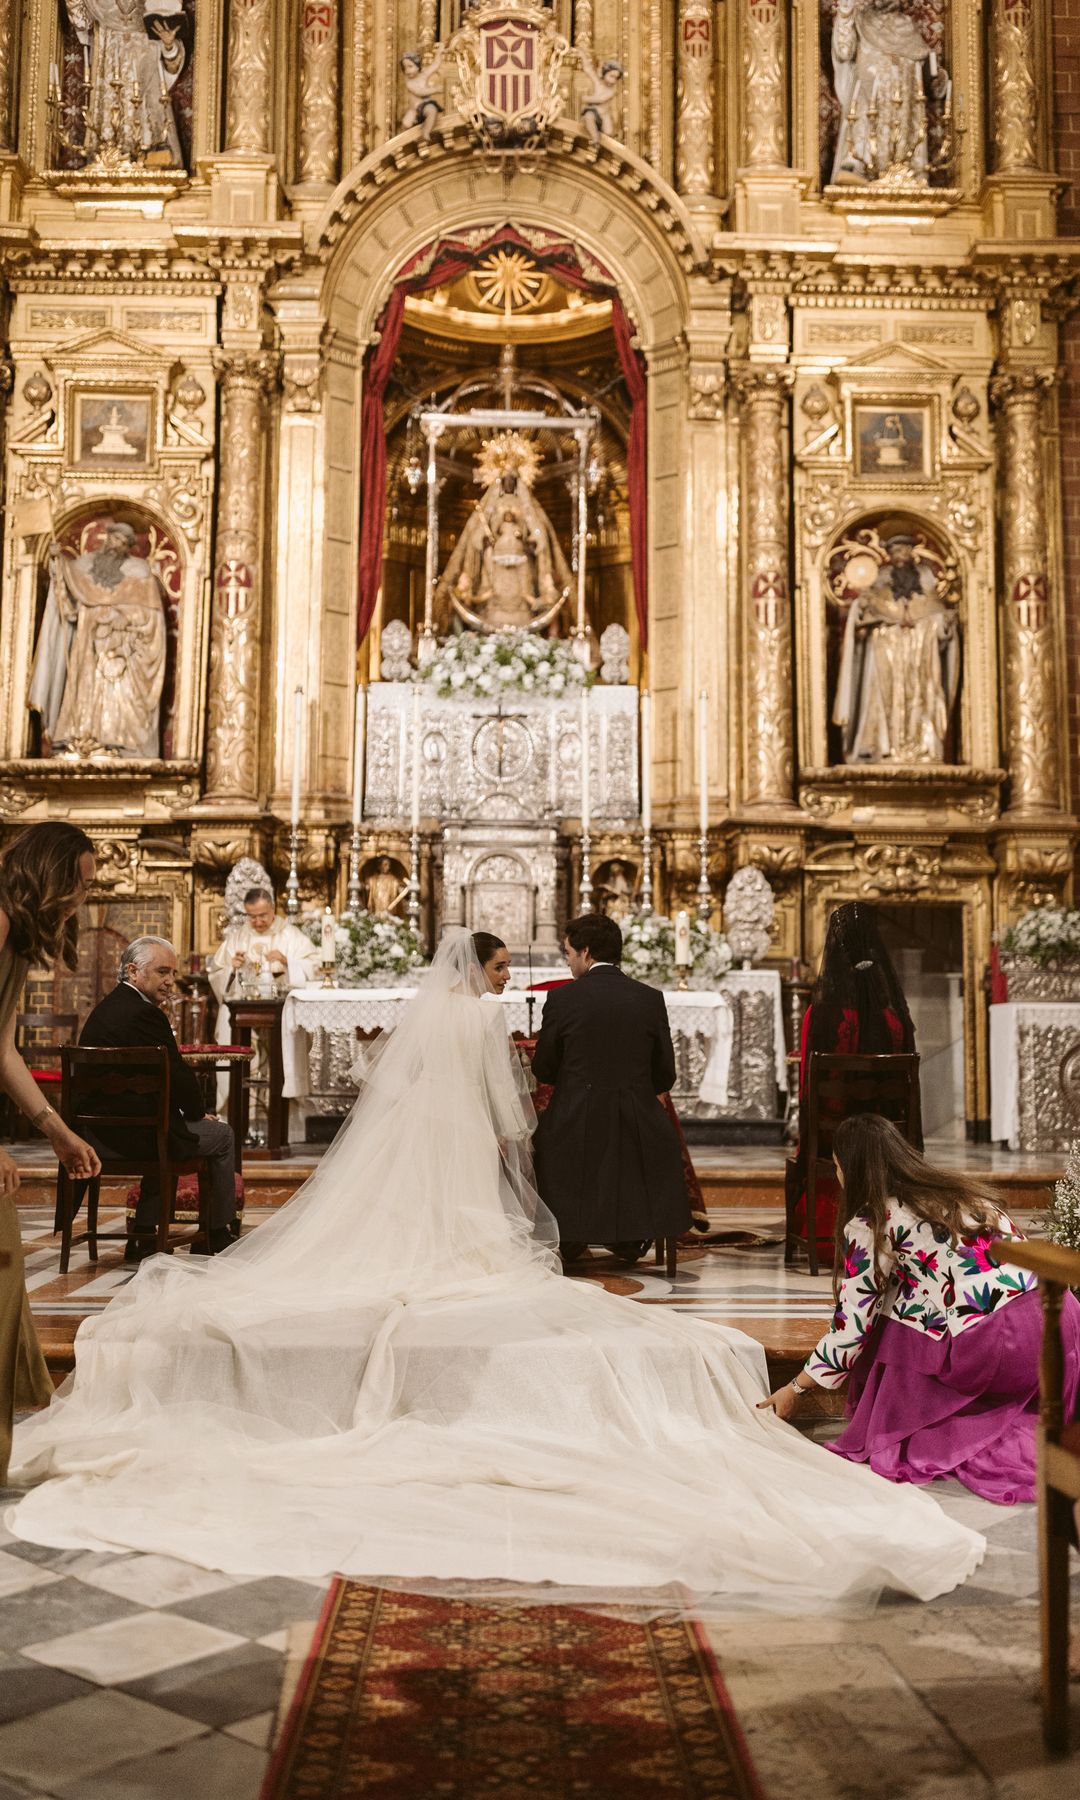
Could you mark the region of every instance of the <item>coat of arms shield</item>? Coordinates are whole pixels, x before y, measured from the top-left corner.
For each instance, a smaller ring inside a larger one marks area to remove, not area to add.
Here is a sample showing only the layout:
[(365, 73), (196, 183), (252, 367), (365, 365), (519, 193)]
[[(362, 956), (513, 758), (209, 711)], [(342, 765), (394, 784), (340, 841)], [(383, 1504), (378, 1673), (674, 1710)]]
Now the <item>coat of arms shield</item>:
[(565, 109), (558, 78), (570, 46), (558, 32), (552, 11), (535, 0), (481, 0), (468, 11), (450, 46), (459, 70), (452, 101), (486, 143), (502, 145), (540, 138)]
[(533, 111), (536, 100), (538, 60), (537, 32), (535, 26), (503, 18), (480, 26), (480, 43), (485, 111), (508, 128), (520, 123)]

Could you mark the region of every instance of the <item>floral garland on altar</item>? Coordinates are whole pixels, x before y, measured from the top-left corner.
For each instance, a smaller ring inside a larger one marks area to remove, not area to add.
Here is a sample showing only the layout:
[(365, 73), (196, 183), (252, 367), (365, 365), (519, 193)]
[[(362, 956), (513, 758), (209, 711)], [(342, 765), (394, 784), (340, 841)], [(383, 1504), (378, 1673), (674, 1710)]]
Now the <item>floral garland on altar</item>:
[[(346, 914), (335, 920), (335, 959), (337, 984), (346, 987), (412, 985), (417, 971), (427, 965), (418, 937), (407, 923), (392, 916), (361, 911), (356, 917)], [(322, 947), (323, 914), (308, 914), (301, 921), (301, 928), (313, 944)]]
[(417, 671), (416, 680), (435, 687), (439, 698), (496, 698), (503, 692), (534, 693), (541, 696), (559, 698), (578, 692), (593, 680), (566, 640), (542, 639), (526, 631), (503, 631), (486, 634), (466, 633), (444, 639), (429, 662)]
[(1049, 907), (1034, 907), (1001, 934), (998, 941), (1001, 949), (1008, 954), (1025, 957), (1041, 967), (1056, 961), (1074, 962), (1080, 959), (1080, 910)]
[[(675, 958), (675, 929), (673, 921), (666, 916), (655, 914), (635, 914), (621, 924), (623, 936), (622, 966), (625, 973), (650, 985), (667, 988), (677, 977)], [(690, 923), (691, 967), (688, 978), (689, 988), (696, 990), (712, 990), (732, 966), (733, 955), (726, 938), (694, 918)]]

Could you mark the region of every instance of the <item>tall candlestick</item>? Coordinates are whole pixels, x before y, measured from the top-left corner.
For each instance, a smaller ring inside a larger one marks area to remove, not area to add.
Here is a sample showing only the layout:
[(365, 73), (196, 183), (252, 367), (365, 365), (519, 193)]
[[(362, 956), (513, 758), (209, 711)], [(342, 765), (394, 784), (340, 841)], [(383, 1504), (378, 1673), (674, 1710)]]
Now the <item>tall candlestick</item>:
[(643, 832), (650, 835), (652, 826), (651, 763), (651, 699), (648, 690), (642, 690), (640, 697), (641, 773), (641, 807)]
[(294, 732), (290, 821), (293, 831), (298, 830), (300, 814), (300, 792), (303, 724), (303, 688), (298, 686), (294, 694)]
[(587, 836), (590, 828), (590, 755), (589, 732), (589, 691), (587, 687), (582, 689), (580, 707), (581, 767), (581, 827), (583, 836)]
[(412, 700), (412, 741), (411, 830), (414, 835), (419, 832), (420, 810), (420, 695), (418, 686), (414, 686)]
[(704, 689), (699, 693), (698, 710), (699, 817), (699, 834), (706, 837), (709, 827), (709, 779), (708, 756), (708, 692)]
[(363, 811), (366, 739), (366, 685), (361, 683), (357, 685), (355, 705), (352, 807), (352, 822), (355, 827), (360, 827)]

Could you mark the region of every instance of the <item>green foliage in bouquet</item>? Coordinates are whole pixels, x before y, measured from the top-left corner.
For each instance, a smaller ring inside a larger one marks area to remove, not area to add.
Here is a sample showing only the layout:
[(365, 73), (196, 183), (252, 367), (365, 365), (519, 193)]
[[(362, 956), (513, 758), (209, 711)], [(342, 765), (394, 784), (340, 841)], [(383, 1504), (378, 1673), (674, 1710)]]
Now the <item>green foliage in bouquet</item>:
[[(623, 936), (622, 970), (629, 976), (658, 987), (672, 986), (676, 979), (675, 948), (675, 929), (672, 919), (656, 914), (635, 914), (621, 925)], [(695, 918), (691, 920), (691, 968), (688, 985), (694, 989), (713, 989), (732, 966), (732, 952), (724, 936), (704, 926)]]
[[(335, 922), (336, 979), (340, 986), (378, 986), (409, 985), (426, 961), (418, 938), (407, 923), (392, 916), (361, 912), (357, 918), (345, 914)], [(322, 915), (312, 914), (302, 919), (302, 929), (314, 944), (321, 945)]]

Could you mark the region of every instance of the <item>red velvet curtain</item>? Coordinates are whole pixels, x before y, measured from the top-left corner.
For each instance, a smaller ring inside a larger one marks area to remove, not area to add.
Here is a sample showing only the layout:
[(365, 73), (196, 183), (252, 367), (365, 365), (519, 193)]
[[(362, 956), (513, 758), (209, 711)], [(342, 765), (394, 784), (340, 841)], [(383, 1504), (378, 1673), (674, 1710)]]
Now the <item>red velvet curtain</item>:
[(634, 595), (641, 647), (646, 650), (648, 633), (646, 468), (647, 464), (647, 387), (642, 357), (632, 348), (630, 323), (614, 283), (591, 279), (583, 273), (572, 243), (554, 243), (539, 251), (511, 227), (503, 227), (478, 245), (451, 238), (421, 251), (406, 266), (379, 321), (380, 340), (370, 348), (365, 361), (361, 429), (361, 504), (359, 566), (358, 643), (363, 641), (371, 625), (382, 576), (383, 524), (386, 506), (386, 442), (384, 422), (385, 392), (399, 348), (406, 297), (456, 280), (492, 250), (502, 245), (527, 249), (541, 267), (569, 288), (606, 295), (611, 298), (613, 330), (620, 363), (632, 404), (626, 461)]

